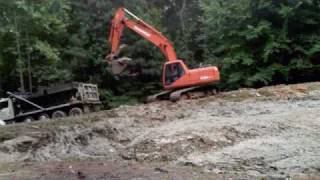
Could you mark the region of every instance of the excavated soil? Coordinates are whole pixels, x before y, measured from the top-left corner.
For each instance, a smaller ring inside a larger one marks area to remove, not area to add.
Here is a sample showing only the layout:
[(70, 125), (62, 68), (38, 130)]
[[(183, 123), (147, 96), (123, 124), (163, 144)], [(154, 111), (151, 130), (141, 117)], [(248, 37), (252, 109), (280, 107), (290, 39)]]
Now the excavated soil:
[(320, 83), (310, 83), (306, 84), (268, 87), (260, 89), (244, 89), (195, 100), (185, 100), (174, 103), (165, 101), (134, 106), (125, 106), (115, 109), (85, 116), (77, 119), (54, 120), (50, 121), (7, 126), (0, 129), (0, 179), (224, 179), (228, 178), (237, 179), (289, 179), (320, 179)]

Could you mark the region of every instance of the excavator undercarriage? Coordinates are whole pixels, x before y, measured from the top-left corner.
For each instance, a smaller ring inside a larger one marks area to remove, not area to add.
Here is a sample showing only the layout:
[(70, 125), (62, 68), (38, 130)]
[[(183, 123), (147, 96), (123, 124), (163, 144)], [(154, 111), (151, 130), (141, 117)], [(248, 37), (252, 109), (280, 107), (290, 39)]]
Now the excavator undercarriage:
[(214, 95), (215, 95), (220, 91), (214, 85), (195, 86), (187, 88), (178, 89), (172, 90), (165, 90), (156, 94), (149, 96), (146, 98), (145, 102), (148, 103), (164, 100), (169, 100), (173, 102), (180, 101), (178, 100), (197, 99), (202, 98)]

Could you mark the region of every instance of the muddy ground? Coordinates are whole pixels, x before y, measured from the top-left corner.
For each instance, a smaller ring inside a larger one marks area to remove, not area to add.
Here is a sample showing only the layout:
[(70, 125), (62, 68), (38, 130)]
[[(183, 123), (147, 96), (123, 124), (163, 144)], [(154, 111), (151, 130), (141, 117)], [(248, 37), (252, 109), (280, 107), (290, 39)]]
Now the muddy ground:
[(174, 103), (165, 101), (156, 103), (133, 106), (125, 106), (115, 109), (85, 116), (77, 119), (68, 119), (7, 126), (0, 129), (0, 179), (226, 179), (230, 178), (235, 179), (320, 179), (320, 83), (309, 83), (297, 85), (268, 87), (260, 89), (244, 89), (195, 100), (185, 100)]

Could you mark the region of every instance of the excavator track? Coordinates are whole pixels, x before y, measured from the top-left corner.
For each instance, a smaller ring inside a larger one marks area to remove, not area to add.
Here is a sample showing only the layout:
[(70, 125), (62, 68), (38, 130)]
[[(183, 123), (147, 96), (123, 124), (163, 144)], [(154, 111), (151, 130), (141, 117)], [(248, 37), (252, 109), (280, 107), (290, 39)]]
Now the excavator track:
[(165, 90), (167, 91), (163, 91), (159, 93), (149, 96), (147, 98), (145, 102), (148, 103), (159, 101), (159, 100), (164, 99), (164, 97), (168, 95), (169, 94), (171, 94), (173, 90)]
[(194, 87), (186, 88), (175, 91), (174, 92), (170, 94), (170, 101), (176, 102), (176, 101), (180, 100), (182, 94), (184, 94), (200, 88), (202, 87), (200, 86), (196, 86)]
[(171, 90), (163, 91), (157, 94), (152, 95), (147, 97), (147, 100), (144, 102), (149, 103), (164, 100), (169, 100), (173, 102), (175, 102), (184, 99), (196, 99), (205, 97), (217, 94), (217, 89), (215, 88), (209, 88), (206, 86), (194, 86), (196, 87), (182, 88), (184, 89), (175, 90)]

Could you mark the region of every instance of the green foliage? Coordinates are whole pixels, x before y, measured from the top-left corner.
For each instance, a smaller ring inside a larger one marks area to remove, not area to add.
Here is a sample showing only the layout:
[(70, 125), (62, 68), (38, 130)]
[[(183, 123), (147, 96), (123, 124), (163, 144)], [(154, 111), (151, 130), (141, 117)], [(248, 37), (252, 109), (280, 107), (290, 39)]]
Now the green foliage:
[(67, 23), (69, 22), (68, 13), (69, 6), (62, 0), (50, 1), (52, 0), (35, 1), (15, 0), (8, 2), (1, 2), (2, 11), (2, 17), (1, 24), (3, 24), (0, 29), (1, 34), (0, 38), (3, 43), (2, 51), (0, 52), (4, 63), (13, 64), (7, 66), (8, 70), (5, 71), (9, 73), (3, 75), (10, 86), (6, 89), (16, 89), (17, 84), (11, 84), (9, 80), (15, 79), (17, 83), (18, 73), (18, 64), (20, 64), (24, 72), (26, 72), (26, 63), (28, 58), (33, 65), (33, 79), (44, 85), (64, 78), (66, 77), (57, 77), (58, 74), (62, 74), (68, 69), (60, 69), (59, 64), (62, 60), (60, 54), (64, 40), (66, 37)]
[(123, 95), (119, 96), (115, 95), (112, 91), (108, 90), (101, 90), (100, 92), (100, 96), (103, 103), (106, 109), (107, 108), (114, 108), (124, 104), (130, 105), (134, 105), (138, 103), (139, 101), (138, 99), (133, 96), (127, 95)]
[(223, 80), (223, 86), (227, 88), (237, 88), (243, 86), (255, 87), (272, 84), (281, 83), (299, 82), (317, 80), (315, 75), (309, 75), (319, 71), (318, 67), (319, 49), (320, 21), (319, 6), (313, 6), (317, 1), (305, 1), (301, 0), (289, 1), (267, 1), (245, 0), (243, 1), (203, 1), (202, 5), (204, 12), (204, 25), (203, 32), (207, 37), (204, 46), (207, 50), (206, 55), (207, 59), (219, 59), (218, 64), (221, 68)]
[(161, 89), (160, 79), (165, 58), (155, 46), (129, 30), (124, 30), (125, 37), (123, 43), (130, 45), (122, 52), (123, 56), (131, 57), (141, 73), (138, 77), (130, 77), (124, 76), (116, 78), (109, 74), (104, 57), (111, 50), (106, 38), (109, 32), (108, 28), (115, 11), (118, 7), (123, 5), (147, 22), (155, 27), (172, 41), (175, 47), (179, 58), (184, 60), (191, 67), (205, 63), (219, 66), (222, 77), (220, 87), (230, 89), (242, 87), (256, 87), (280, 83), (290, 83), (319, 80), (320, 46), (320, 4), (318, 0), (285, 0), (281, 1), (263, 0), (167, 0), (160, 1), (150, 0), (124, 0), (116, 1), (94, 0), (90, 1), (52, 0), (13, 0), (0, 2), (0, 93), (10, 90), (18, 90), (20, 65), (26, 82), (27, 80), (27, 63), (29, 59), (32, 67), (32, 78), (35, 85), (47, 85), (52, 83), (72, 81), (83, 81), (99, 84), (106, 107), (114, 107), (123, 103), (135, 103), (140, 99)]

